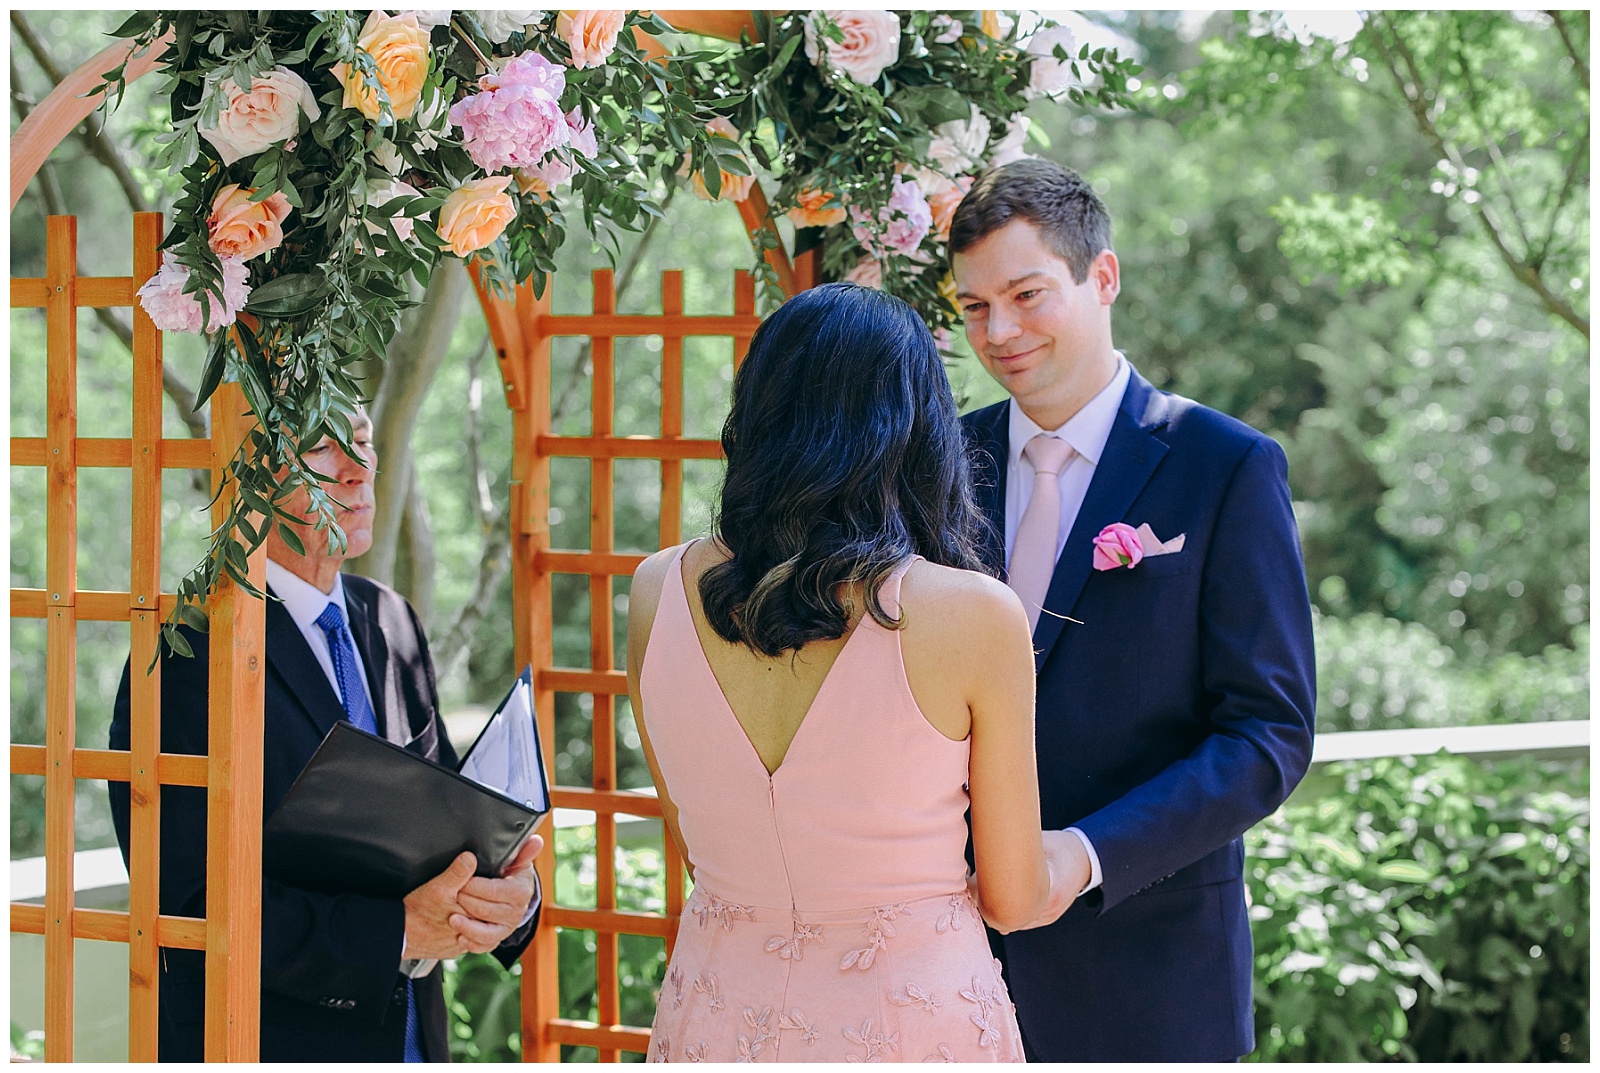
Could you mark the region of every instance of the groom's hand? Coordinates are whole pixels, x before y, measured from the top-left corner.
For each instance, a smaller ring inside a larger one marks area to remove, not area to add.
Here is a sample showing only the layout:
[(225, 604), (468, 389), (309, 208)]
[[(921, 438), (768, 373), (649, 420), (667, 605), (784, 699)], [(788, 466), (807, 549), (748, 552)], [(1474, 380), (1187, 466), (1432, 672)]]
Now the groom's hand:
[(534, 861), (545, 845), (542, 836), (533, 835), (519, 851), (500, 878), (473, 877), (461, 887), (458, 900), (461, 911), (450, 918), (450, 922), (471, 952), (480, 953), (492, 951), (523, 923), (538, 887)]

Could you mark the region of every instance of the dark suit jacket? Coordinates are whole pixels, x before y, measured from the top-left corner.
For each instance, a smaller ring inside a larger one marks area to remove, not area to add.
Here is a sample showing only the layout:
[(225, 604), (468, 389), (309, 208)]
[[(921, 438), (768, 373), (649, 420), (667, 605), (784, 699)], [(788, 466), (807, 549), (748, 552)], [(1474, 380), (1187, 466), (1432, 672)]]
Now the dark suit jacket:
[[(263, 880), (260, 1058), (264, 1061), (401, 1061), (405, 1026), (404, 981), (398, 970), (404, 935), (404, 904), (399, 900), (317, 893)], [(392, 709), (406, 712), (415, 740), (407, 747), (448, 765), (457, 761), (440, 719), (434, 673), (423, 632), (410, 605), (389, 587), (347, 573), (344, 582), (351, 632), (362, 654), (379, 727)], [(270, 816), (330, 728), (345, 715), (337, 695), (291, 616), (278, 602), (269, 600), (266, 611), (266, 648), (263, 818)], [(160, 912), (201, 917), (206, 913), (206, 805), (204, 788), (164, 787), (161, 800)], [(207, 748), (208, 637), (184, 628), (194, 658), (168, 657), (162, 663), (162, 751), (201, 755)], [(204, 953), (164, 948), (159, 992), (161, 1061), (203, 1059)], [(429, 1061), (450, 1060), (441, 968), (414, 982), (424, 1050)], [(125, 668), (110, 730), (111, 749), (128, 749), (130, 705), (130, 668)], [(125, 861), (129, 852), (129, 792), (127, 783), (110, 783), (113, 818)], [(508, 968), (532, 936), (538, 915), (495, 951)]]
[[(1235, 420), (1180, 397), (1157, 391), (1134, 371), (1086, 497), (1057, 565), (1034, 638), (1037, 674), (1037, 757), (1044, 828), (1080, 827), (1096, 848), (1104, 880), (1052, 926), (1004, 936), (1004, 958), (1024, 1037), (1042, 1060), (1231, 1060), (1253, 1049), (1252, 952), (1243, 886), (1243, 832), (1279, 806), (1305, 773), (1311, 756), (1315, 690), (1310, 610), (1283, 452), (1273, 440)], [(1009, 432), (1007, 402), (965, 415), (980, 502), (994, 527), (985, 554), (991, 566), (1003, 569), (1004, 498)], [(1162, 542), (1186, 533), (1184, 550), (1111, 571), (1092, 570), (1092, 540), (1112, 522), (1148, 523)]]

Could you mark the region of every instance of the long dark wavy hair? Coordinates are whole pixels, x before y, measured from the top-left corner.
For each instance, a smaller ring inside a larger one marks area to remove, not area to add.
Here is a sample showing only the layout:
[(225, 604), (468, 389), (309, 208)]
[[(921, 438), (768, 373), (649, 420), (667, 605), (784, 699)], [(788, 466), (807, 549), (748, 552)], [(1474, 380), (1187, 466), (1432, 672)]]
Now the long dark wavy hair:
[(977, 546), (983, 519), (974, 501), (964, 439), (951, 389), (933, 338), (919, 316), (904, 302), (876, 290), (838, 282), (803, 292), (782, 305), (759, 327), (733, 385), (732, 408), (721, 433), (728, 464), (715, 519), (715, 533), (732, 557), (704, 571), (698, 586), (707, 619), (719, 636), (770, 657), (846, 633), (850, 620), (840, 587), (861, 582), (868, 613), (885, 628), (900, 628), (904, 617), (890, 618), (879, 601), (879, 585), (913, 553), (939, 564), (982, 571)]

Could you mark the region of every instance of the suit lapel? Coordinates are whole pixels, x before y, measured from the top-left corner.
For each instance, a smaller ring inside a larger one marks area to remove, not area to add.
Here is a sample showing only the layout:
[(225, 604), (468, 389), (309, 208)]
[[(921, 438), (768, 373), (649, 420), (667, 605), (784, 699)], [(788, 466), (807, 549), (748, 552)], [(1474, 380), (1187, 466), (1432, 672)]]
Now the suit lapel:
[[(383, 633), (376, 621), (376, 610), (346, 576), (344, 586), (346, 607), (349, 613), (350, 628), (365, 666), (369, 691), (380, 736), (389, 738), (388, 723), (389, 699), (386, 687), (389, 676), (389, 650)], [(415, 731), (407, 726), (404, 738), (408, 741)]]
[(1106, 525), (1123, 520), (1169, 448), (1156, 434), (1167, 422), (1167, 399), (1133, 370), (1103, 453), (1055, 569), (1034, 636), (1036, 671), (1041, 670), (1058, 639), (1092, 569), (1093, 539)]
[(976, 412), (968, 419), (972, 434), (972, 473), (975, 497), (988, 525), (983, 535), (980, 550), (983, 560), (1003, 578), (1005, 563), (1005, 504), (1006, 470), (1009, 448), (1009, 400)]
[(287, 692), (294, 697), (322, 737), (345, 716), (343, 707), (333, 686), (292, 617), (277, 599), (267, 601), (265, 650), (268, 654), (268, 667), (278, 676)]

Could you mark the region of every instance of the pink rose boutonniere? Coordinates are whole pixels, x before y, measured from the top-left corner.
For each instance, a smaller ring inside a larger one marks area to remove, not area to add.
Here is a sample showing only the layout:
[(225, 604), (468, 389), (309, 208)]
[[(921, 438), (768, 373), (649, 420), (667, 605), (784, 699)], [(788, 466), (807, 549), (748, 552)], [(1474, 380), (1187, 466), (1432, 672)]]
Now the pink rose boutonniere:
[(1131, 569), (1146, 558), (1182, 551), (1187, 535), (1182, 533), (1166, 542), (1160, 542), (1147, 522), (1136, 528), (1121, 522), (1106, 526), (1094, 539), (1093, 566), (1095, 570), (1105, 571), (1123, 567)]

